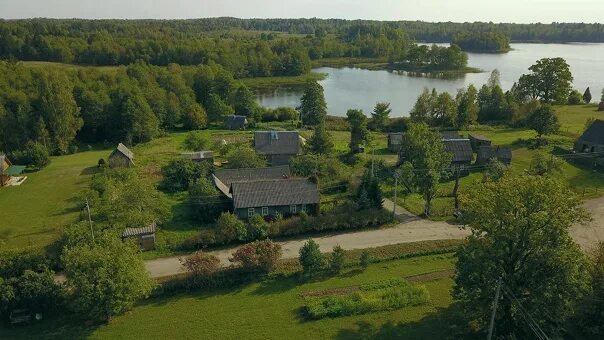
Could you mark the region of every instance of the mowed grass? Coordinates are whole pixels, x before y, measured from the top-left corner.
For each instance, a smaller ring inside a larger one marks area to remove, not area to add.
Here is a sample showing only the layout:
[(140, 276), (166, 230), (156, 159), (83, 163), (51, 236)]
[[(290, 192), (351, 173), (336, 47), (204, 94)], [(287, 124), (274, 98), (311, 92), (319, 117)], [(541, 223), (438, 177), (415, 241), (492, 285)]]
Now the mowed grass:
[(427, 277), (425, 282), (413, 283), (425, 285), (431, 296), (430, 302), (426, 305), (364, 315), (309, 321), (301, 317), (300, 310), (304, 302), (301, 293), (345, 287), (395, 278), (452, 270), (454, 263), (453, 254), (443, 254), (373, 264), (364, 270), (357, 268), (348, 268), (341, 275), (323, 280), (302, 283), (296, 278), (279, 278), (251, 284), (234, 289), (205, 292), (200, 290), (169, 297), (151, 299), (141, 304), (125, 315), (114, 318), (111, 324), (98, 327), (86, 327), (81, 322), (51, 319), (27, 327), (11, 329), (0, 329), (0, 338), (25, 339), (35, 335), (37, 339), (52, 338), (133, 339), (182, 339), (323, 339), (327, 338), (346, 339), (372, 338), (441, 339), (453, 337), (460, 328), (453, 320), (456, 309), (450, 307), (452, 300), (450, 293), (452, 280), (444, 275)]
[(62, 227), (77, 220), (79, 213), (77, 195), (82, 189), (89, 185), (90, 178), (95, 171), (98, 159), (109, 154), (105, 151), (89, 151), (58, 157), (53, 157), (50, 165), (40, 171), (25, 174), (28, 178), (22, 185), (18, 186), (0, 188), (0, 206), (2, 211), (0, 219), (0, 249), (8, 249), (29, 247), (38, 248), (48, 245), (58, 238)]

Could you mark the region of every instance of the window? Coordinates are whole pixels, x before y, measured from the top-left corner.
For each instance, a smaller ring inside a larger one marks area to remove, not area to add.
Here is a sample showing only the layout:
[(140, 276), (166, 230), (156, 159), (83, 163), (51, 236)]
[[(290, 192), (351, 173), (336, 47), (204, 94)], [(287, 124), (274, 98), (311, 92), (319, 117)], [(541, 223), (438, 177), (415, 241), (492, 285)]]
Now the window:
[(595, 147), (593, 146), (592, 145), (591, 150), (592, 153), (595, 152)]
[(295, 214), (297, 213), (297, 206), (295, 205), (291, 205), (290, 208), (290, 213)]
[(252, 217), (255, 213), (255, 209), (253, 208), (248, 208), (248, 217)]
[(307, 206), (306, 205), (302, 205), (301, 207), (301, 211), (305, 213), (307, 212)]
[(267, 216), (269, 213), (268, 207), (262, 207), (262, 216)]

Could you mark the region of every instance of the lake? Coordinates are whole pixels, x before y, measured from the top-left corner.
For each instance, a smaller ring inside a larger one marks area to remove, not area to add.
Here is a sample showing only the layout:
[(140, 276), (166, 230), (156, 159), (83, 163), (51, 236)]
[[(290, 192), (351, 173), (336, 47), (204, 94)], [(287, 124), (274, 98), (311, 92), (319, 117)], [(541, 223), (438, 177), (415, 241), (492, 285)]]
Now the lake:
[[(317, 68), (312, 71), (329, 74), (327, 78), (319, 83), (324, 87), (329, 115), (344, 116), (347, 110), (351, 108), (363, 109), (368, 116), (376, 102), (389, 102), (393, 111), (391, 116), (407, 116), (417, 97), (425, 87), (435, 88), (439, 91), (447, 91), (453, 95), (460, 89), (470, 84), (480, 87), (485, 83), (494, 69), (500, 70), (502, 87), (507, 91), (522, 74), (529, 73), (528, 67), (534, 64), (536, 60), (548, 57), (563, 57), (569, 64), (574, 77), (574, 86), (582, 93), (589, 85), (594, 101), (599, 100), (604, 83), (604, 44), (512, 44), (513, 51), (506, 54), (485, 54), (469, 53), (469, 66), (479, 68), (485, 72), (462, 75), (454, 79), (444, 79), (408, 76), (389, 71), (372, 71), (353, 68)], [(256, 93), (257, 102), (266, 107), (276, 107), (283, 106), (294, 107), (298, 105), (302, 92), (300, 88), (287, 88), (281, 87)]]

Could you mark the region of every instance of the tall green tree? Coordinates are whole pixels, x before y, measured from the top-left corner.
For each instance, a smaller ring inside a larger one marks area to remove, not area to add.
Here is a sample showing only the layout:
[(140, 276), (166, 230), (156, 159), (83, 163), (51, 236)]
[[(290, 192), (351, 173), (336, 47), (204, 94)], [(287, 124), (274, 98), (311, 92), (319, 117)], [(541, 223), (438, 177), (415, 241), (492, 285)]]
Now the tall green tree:
[(586, 219), (587, 215), (583, 209), (580, 198), (559, 182), (551, 178), (530, 176), (512, 177), (507, 176), (497, 181), (489, 182), (477, 187), (462, 197), (465, 225), (472, 232), (458, 251), (453, 296), (462, 302), (466, 315), (485, 328), (490, 315), (498, 278), (502, 281), (501, 298), (496, 313), (495, 334), (503, 338), (533, 338), (532, 333), (525, 319), (527, 312), (547, 334), (554, 335), (573, 312), (576, 300), (588, 291), (588, 271), (584, 255), (569, 233), (571, 226)]
[(121, 314), (132, 308), (137, 301), (148, 296), (153, 288), (154, 284), (148, 273), (140, 256), (138, 246), (133, 242), (123, 242), (113, 234), (96, 234), (95, 243), (89, 244), (84, 243), (65, 248), (61, 257), (61, 262), (66, 274), (66, 284), (71, 308), (76, 312), (93, 319), (103, 319), (109, 322), (113, 316)]
[(40, 93), (41, 103), (41, 109), (45, 118), (46, 124), (51, 135), (54, 149), (60, 153), (66, 153), (70, 144), (72, 143), (78, 131), (82, 127), (83, 122), (80, 116), (80, 110), (73, 96), (73, 85), (64, 73), (54, 72), (44, 73), (41, 79)]
[(412, 176), (402, 179), (408, 183), (412, 183), (412, 187), (422, 194), (425, 202), (424, 211), (425, 216), (429, 216), (431, 212), (432, 200), (436, 197), (438, 184), (443, 176), (447, 174), (452, 157), (450, 153), (446, 152), (439, 133), (431, 130), (427, 125), (423, 123), (409, 125), (409, 129), (403, 138), (401, 153), (404, 168), (411, 170), (404, 172)]
[(390, 103), (377, 102), (372, 113), (372, 125), (378, 130), (383, 131), (387, 123), (389, 116), (391, 112)]
[(469, 85), (467, 89), (460, 89), (458, 92), (455, 100), (457, 105), (457, 119), (455, 123), (455, 127), (462, 129), (467, 127), (472, 124), (476, 123), (478, 117), (479, 107), (477, 101), (478, 92), (474, 85)]
[(327, 131), (325, 127), (325, 123), (322, 122), (316, 126), (313, 134), (308, 141), (309, 150), (314, 153), (323, 154), (329, 154), (332, 152), (334, 145), (331, 135)]
[(367, 125), (367, 118), (362, 110), (352, 109), (347, 111), (347, 117), (346, 119), (350, 126), (351, 130), (351, 138), (349, 144), (350, 149), (353, 153), (358, 151), (360, 145), (364, 145), (368, 142), (369, 138), (369, 131)]
[(549, 105), (543, 105), (538, 108), (529, 114), (527, 118), (527, 126), (534, 130), (537, 134), (537, 137), (540, 139), (543, 135), (547, 135), (555, 133), (559, 130), (560, 124), (557, 116), (553, 108)]
[(429, 121), (433, 106), (436, 99), (434, 95), (435, 91), (431, 93), (428, 88), (424, 88), (423, 92), (418, 97), (414, 106), (410, 113), (411, 120), (415, 122), (421, 122), (428, 123)]
[(248, 116), (248, 117), (252, 116), (256, 113), (257, 109), (257, 104), (252, 93), (247, 86), (242, 85), (234, 92), (233, 105), (235, 114), (239, 115)]
[(573, 78), (570, 68), (565, 59), (559, 58), (544, 58), (539, 60), (528, 69), (533, 73), (520, 78), (519, 87), (529, 89), (528, 92), (536, 96), (546, 103), (558, 102), (559, 103), (566, 103), (568, 96), (571, 91)]
[(309, 82), (305, 85), (304, 92), (301, 98), (301, 105), (297, 108), (300, 113), (303, 124), (309, 126), (317, 125), (324, 121), (327, 114), (327, 107), (322, 86), (316, 82)]
[(588, 86), (583, 95), (583, 101), (587, 104), (589, 104), (590, 103), (592, 99), (592, 95), (589, 87)]

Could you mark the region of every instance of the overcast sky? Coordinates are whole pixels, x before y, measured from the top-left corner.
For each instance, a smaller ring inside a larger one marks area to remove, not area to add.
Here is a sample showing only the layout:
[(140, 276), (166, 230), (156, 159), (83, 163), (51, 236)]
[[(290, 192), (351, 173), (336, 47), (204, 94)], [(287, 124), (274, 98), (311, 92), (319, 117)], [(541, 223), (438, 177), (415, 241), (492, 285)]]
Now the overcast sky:
[(604, 0), (0, 0), (0, 17), (9, 19), (38, 17), (61, 18), (193, 18), (227, 16), (243, 18), (298, 18), (305, 17), (359, 19), (396, 20), (453, 21), (458, 22), (469, 21), (526, 22), (604, 22)]

